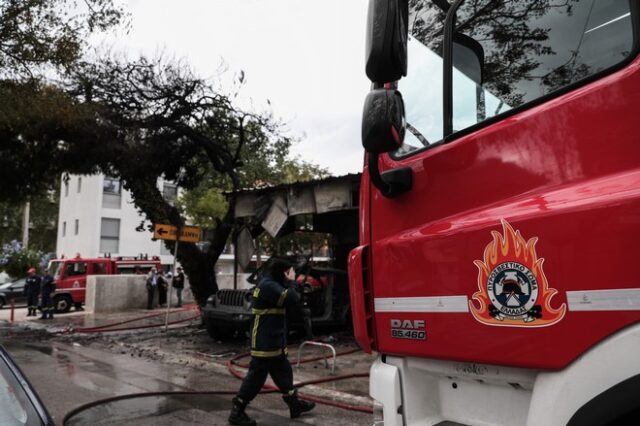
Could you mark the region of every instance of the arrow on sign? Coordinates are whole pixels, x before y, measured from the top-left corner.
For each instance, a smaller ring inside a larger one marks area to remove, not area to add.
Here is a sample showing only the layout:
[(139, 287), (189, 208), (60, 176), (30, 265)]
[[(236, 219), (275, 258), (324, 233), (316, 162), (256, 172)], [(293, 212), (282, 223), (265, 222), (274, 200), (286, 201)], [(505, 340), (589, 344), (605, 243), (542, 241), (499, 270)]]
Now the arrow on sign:
[(158, 239), (167, 240), (171, 240), (175, 241), (177, 237), (177, 227), (171, 225), (163, 224), (156, 224), (154, 228), (154, 238)]

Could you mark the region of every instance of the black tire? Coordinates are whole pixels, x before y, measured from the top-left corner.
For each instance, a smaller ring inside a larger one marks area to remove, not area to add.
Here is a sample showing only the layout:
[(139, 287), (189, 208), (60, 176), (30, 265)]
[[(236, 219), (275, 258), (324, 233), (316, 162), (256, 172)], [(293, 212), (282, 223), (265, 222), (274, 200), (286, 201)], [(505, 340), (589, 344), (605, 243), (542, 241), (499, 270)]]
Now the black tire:
[(72, 298), (68, 295), (57, 295), (53, 297), (54, 313), (65, 313), (69, 312), (73, 303)]
[(205, 327), (209, 336), (213, 339), (217, 341), (227, 341), (232, 339), (234, 334), (234, 330), (230, 328), (223, 328), (215, 324), (213, 320), (209, 319), (205, 319)]

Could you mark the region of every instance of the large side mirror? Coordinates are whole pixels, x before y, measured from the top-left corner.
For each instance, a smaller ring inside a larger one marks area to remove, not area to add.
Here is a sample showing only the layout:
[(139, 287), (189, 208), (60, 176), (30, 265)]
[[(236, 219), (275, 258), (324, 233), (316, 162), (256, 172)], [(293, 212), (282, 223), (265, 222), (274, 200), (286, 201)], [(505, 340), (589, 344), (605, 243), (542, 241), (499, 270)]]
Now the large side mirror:
[(453, 66), (478, 85), (482, 85), (483, 80), (484, 50), (481, 44), (472, 38), (461, 33), (455, 33), (453, 37)]
[(392, 151), (400, 147), (404, 139), (405, 127), (405, 120), (404, 105), (402, 97), (399, 91), (392, 89), (386, 89), (373, 89), (366, 97), (364, 106), (362, 124), (362, 142), (363, 146), (368, 153), (379, 154)]
[(373, 83), (384, 83), (396, 81), (407, 74), (408, 0), (369, 0), (366, 41), (366, 74)]

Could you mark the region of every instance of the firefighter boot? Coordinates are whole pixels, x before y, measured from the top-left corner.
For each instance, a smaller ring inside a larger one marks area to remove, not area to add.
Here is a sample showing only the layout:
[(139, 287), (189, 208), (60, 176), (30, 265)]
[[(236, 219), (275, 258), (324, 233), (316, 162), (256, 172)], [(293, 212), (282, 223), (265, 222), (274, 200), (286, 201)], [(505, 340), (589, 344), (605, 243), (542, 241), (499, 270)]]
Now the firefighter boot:
[(232, 401), (232, 409), (228, 420), (231, 425), (244, 426), (256, 426), (256, 422), (252, 419), (245, 413), (245, 408), (249, 404), (236, 396)]
[(283, 396), (283, 399), (289, 407), (290, 415), (291, 419), (299, 417), (303, 413), (311, 410), (315, 407), (315, 403), (302, 400), (298, 399), (297, 391), (294, 391), (292, 394)]
[(32, 316), (32, 308), (30, 307), (28, 307), (28, 314), (26, 315), (27, 317)]

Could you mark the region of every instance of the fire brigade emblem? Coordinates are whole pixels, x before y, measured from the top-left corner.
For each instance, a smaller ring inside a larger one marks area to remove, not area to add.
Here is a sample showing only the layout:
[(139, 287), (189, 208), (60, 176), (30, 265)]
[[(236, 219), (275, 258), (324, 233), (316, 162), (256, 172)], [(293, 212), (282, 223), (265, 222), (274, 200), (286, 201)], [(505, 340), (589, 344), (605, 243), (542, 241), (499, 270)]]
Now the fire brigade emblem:
[(473, 263), (479, 268), (478, 283), (479, 291), (475, 292), (469, 303), (470, 309), (475, 319), (482, 323), (489, 325), (519, 327), (540, 327), (552, 325), (561, 320), (567, 311), (564, 302), (558, 309), (551, 307), (551, 299), (559, 292), (555, 289), (550, 288), (542, 268), (544, 259), (537, 257), (535, 246), (538, 240), (536, 236), (526, 241), (506, 220), (502, 220), (503, 235), (496, 231), (492, 231), (493, 241), (485, 247), (483, 261), (477, 260)]

